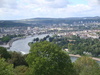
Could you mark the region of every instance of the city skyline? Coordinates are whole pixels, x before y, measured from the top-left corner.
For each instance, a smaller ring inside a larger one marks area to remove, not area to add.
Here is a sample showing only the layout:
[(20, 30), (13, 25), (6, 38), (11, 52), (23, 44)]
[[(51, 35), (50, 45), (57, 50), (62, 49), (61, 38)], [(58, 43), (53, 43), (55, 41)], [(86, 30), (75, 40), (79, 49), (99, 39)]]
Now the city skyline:
[(30, 18), (42, 17), (49, 18), (60, 18), (75, 17), (87, 17), (100, 16), (100, 9), (99, 11), (100, 5), (100, 0), (40, 0), (42, 1), (38, 0), (9, 0), (11, 1), (7, 0), (0, 0), (0, 20), (16, 20)]

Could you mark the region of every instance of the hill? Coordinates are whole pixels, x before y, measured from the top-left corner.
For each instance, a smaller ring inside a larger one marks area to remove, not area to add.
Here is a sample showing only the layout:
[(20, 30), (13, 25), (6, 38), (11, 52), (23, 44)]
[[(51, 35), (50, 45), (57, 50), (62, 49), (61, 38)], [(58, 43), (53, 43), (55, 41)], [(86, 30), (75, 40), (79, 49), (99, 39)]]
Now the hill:
[(0, 23), (0, 27), (13, 27), (26, 26), (30, 26), (30, 24), (22, 23), (14, 21), (5, 21), (7, 20), (3, 21), (1, 19)]
[(100, 17), (72, 17), (68, 18), (34, 18), (21, 20), (19, 21), (23, 23), (37, 24), (56, 24), (63, 23), (70, 24), (83, 22), (82, 23), (92, 22), (90, 23), (95, 22), (100, 22)]
[(80, 24), (85, 23), (100, 23), (100, 17), (72, 17), (68, 18), (34, 18), (19, 20), (12, 20), (14, 21), (10, 20), (11, 21), (6, 20), (2, 21), (1, 19), (0, 23), (0, 27), (8, 27), (21, 26), (39, 26), (46, 25), (44, 26), (48, 25), (59, 24), (64, 24), (62, 23), (69, 24), (78, 24), (82, 23)]

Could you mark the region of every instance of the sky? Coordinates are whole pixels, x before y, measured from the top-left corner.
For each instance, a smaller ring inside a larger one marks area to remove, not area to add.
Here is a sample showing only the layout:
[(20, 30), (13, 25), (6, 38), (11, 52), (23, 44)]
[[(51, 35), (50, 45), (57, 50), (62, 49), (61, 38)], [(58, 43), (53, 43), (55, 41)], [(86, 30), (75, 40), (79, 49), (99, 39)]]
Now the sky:
[(40, 18), (61, 18), (76, 17), (89, 17), (100, 16), (100, 0), (0, 0), (0, 20), (18, 20), (22, 19), (35, 18), (39, 17)]

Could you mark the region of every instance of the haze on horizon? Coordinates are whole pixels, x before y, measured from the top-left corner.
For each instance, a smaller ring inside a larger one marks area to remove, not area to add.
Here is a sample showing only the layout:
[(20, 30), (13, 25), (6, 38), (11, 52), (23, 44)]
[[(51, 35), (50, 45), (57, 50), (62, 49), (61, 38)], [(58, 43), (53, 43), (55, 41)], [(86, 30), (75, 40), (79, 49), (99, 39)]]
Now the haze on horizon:
[(0, 0), (0, 20), (16, 20), (30, 18), (41, 17), (60, 18), (75, 17), (87, 17), (100, 16), (100, 0)]

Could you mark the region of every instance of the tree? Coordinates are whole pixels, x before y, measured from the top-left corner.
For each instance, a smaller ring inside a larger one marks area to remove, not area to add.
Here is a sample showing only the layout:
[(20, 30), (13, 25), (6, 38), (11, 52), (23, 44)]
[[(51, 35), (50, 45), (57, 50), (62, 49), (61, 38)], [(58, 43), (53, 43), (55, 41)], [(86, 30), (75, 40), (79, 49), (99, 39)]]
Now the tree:
[(46, 38), (49, 38), (51, 36), (47, 35)]
[(75, 75), (74, 73), (73, 66), (71, 62), (70, 58), (67, 54), (62, 51), (62, 49), (55, 44), (50, 43), (50, 42), (45, 41), (43, 42), (38, 42), (32, 45), (30, 51), (30, 52), (27, 57), (26, 60), (28, 62), (30, 70), (29, 71), (29, 75)]
[(20, 52), (17, 52), (13, 51), (15, 52), (10, 52), (11, 56), (11, 59), (8, 59), (8, 62), (15, 65), (13, 66), (15, 67), (21, 65), (27, 65), (25, 66), (29, 65), (27, 64), (25, 59), (26, 57), (26, 56), (21, 54)]
[(6, 49), (7, 48), (1, 47), (0, 48), (0, 56), (1, 58), (5, 58), (6, 59), (11, 57), (9, 53)]
[(32, 40), (38, 42), (39, 40), (38, 36), (37, 38), (35, 38)]
[(8, 64), (8, 63), (4, 61), (6, 60), (2, 58), (2, 60), (0, 57), (0, 75), (14, 75), (13, 70), (13, 65), (12, 64)]
[(14, 71), (15, 75), (26, 75), (27, 71), (28, 71), (28, 67), (23, 65), (15, 67)]
[(78, 75), (100, 75), (100, 65), (94, 60), (88, 57), (84, 56), (80, 58), (75, 61), (74, 66), (76, 70), (77, 74)]
[(12, 39), (8, 36), (4, 36), (1, 40), (1, 41), (6, 43), (10, 41)]
[(49, 41), (52, 42), (54, 39), (54, 37), (49, 37)]

